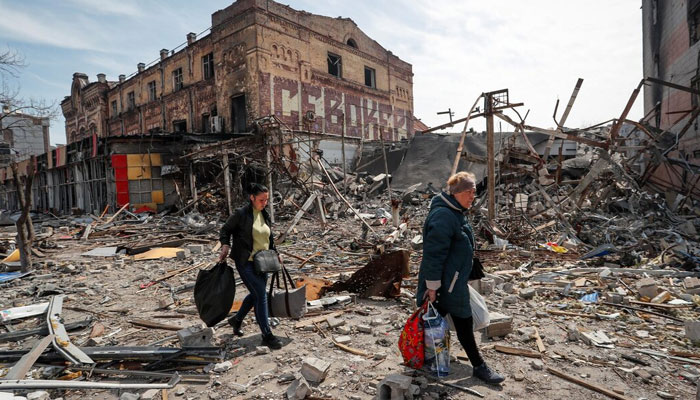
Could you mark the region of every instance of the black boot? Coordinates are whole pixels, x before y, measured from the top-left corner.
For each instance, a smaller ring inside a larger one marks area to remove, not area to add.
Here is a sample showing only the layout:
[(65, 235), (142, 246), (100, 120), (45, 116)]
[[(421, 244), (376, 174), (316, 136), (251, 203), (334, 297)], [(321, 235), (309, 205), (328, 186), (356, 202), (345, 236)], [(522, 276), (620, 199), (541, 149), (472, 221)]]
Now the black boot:
[(242, 336), (244, 335), (242, 331), (241, 330), (242, 321), (237, 320), (235, 316), (228, 319), (228, 323), (233, 327), (233, 331), (234, 335), (238, 336)]
[(281, 341), (278, 338), (271, 333), (267, 335), (263, 335), (262, 341), (262, 345), (269, 347), (271, 349), (278, 350), (276, 349), (281, 349), (282, 345)]
[(474, 376), (489, 384), (498, 384), (504, 381), (505, 377), (499, 374), (487, 366), (485, 362), (479, 366), (473, 368), (473, 376)]

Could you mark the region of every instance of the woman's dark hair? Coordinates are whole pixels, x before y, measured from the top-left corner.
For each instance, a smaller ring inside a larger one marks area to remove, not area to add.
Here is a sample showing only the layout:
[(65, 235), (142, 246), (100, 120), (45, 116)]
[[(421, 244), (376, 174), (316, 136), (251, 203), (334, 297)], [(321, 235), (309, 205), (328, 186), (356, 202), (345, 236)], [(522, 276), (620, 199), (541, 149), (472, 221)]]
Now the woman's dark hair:
[(269, 189), (265, 186), (261, 184), (257, 183), (251, 183), (248, 191), (250, 195), (256, 196), (261, 193), (267, 193)]

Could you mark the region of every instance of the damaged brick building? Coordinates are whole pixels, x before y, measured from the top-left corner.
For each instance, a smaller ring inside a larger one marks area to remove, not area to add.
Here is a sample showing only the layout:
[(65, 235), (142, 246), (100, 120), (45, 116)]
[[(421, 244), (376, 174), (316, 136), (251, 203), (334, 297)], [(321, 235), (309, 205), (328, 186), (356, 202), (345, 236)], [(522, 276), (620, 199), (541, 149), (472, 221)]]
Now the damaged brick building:
[(647, 81), (644, 88), (644, 109), (646, 122), (662, 131), (670, 133), (667, 147), (674, 147), (667, 155), (666, 160), (650, 172), (648, 182), (657, 187), (661, 191), (672, 190), (679, 193), (693, 193), (697, 199), (700, 194), (694, 187), (700, 175), (700, 132), (697, 121), (700, 89), (700, 0), (675, 0), (671, 1), (645, 0), (642, 3), (643, 19), (643, 65), (644, 77), (661, 80), (671, 84), (666, 84), (655, 81)]
[[(138, 63), (136, 72), (130, 76), (120, 75), (118, 81), (110, 81), (101, 73), (93, 83), (84, 73), (74, 73), (70, 94), (60, 103), (66, 122), (67, 146), (38, 157), (39, 172), (48, 176), (43, 187), (35, 191), (35, 205), (41, 209), (99, 211), (107, 204), (141, 206), (159, 210), (171, 205), (187, 192), (183, 174), (176, 173), (164, 178), (166, 171), (188, 171), (180, 156), (199, 143), (215, 142), (239, 136), (259, 134), (254, 120), (273, 115), (289, 130), (313, 133), (327, 138), (342, 137), (354, 142), (378, 140), (381, 131), (384, 140), (397, 141), (411, 137), (414, 129), (412, 67), (362, 32), (351, 19), (326, 17), (296, 10), (272, 1), (240, 0), (212, 14), (212, 26), (202, 36), (189, 32), (186, 42), (172, 50), (162, 49), (158, 59), (150, 64)], [(81, 188), (89, 180), (105, 189)], [(3, 207), (14, 208), (10, 195)], [(55, 168), (64, 168), (58, 175), (50, 172)]]

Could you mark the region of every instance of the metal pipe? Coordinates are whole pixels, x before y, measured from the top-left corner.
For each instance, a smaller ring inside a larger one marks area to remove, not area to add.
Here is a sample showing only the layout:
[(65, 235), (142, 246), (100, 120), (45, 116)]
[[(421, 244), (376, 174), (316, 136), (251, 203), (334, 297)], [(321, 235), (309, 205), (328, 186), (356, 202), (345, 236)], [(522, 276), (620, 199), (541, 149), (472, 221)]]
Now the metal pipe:
[(19, 389), (25, 390), (28, 389), (171, 389), (175, 387), (180, 380), (180, 376), (176, 373), (170, 381), (166, 383), (151, 384), (147, 383), (113, 383), (99, 382), (77, 381), (45, 380), (22, 380), (0, 381), (0, 390)]

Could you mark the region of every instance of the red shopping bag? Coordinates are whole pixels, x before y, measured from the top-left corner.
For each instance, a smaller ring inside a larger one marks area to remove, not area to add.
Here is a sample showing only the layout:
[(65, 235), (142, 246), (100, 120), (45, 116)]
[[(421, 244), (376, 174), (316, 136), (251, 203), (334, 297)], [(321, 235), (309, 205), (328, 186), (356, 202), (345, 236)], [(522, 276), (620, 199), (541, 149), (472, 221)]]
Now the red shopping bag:
[(424, 329), (421, 316), (427, 311), (427, 305), (427, 301), (409, 317), (401, 333), (398, 344), (399, 348), (404, 360), (404, 364), (415, 369), (419, 369), (423, 366), (424, 360)]

